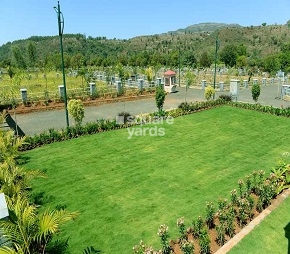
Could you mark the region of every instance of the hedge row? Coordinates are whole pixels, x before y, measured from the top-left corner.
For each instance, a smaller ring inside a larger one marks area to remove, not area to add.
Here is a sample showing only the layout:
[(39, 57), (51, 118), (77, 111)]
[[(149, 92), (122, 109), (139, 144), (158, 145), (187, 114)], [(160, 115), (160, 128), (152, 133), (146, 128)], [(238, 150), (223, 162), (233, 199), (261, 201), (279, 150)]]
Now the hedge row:
[[(50, 129), (41, 133), (37, 135), (25, 137), (25, 142), (20, 148), (21, 151), (30, 150), (43, 145), (51, 143), (56, 142), (67, 140), (81, 136), (95, 134), (100, 132), (118, 129), (126, 128), (133, 125), (140, 124), (135, 121), (131, 123), (119, 124), (114, 120), (106, 120), (102, 119), (94, 122), (87, 123), (83, 125), (64, 128), (59, 131), (54, 129)], [(268, 113), (279, 116), (290, 117), (290, 108), (276, 108), (272, 106), (264, 106), (259, 104), (255, 104), (239, 102), (233, 102), (220, 98), (219, 99), (202, 102), (188, 103), (181, 103), (177, 109), (173, 109), (166, 112), (164, 117), (170, 116), (175, 118), (184, 115), (190, 114), (214, 107), (222, 105), (227, 105), (235, 107), (253, 110)], [(143, 116), (146, 122), (146, 117), (150, 118), (158, 116), (157, 112)]]

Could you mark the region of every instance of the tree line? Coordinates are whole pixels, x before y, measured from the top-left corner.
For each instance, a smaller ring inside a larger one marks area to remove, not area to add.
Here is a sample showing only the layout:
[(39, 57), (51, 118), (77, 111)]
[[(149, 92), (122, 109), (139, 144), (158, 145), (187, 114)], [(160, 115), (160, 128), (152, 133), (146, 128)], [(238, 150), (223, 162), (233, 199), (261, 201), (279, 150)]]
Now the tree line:
[[(87, 37), (81, 34), (74, 34), (64, 35), (64, 62), (66, 68), (79, 69), (82, 67), (91, 66), (103, 67), (120, 65), (133, 67), (164, 66), (173, 68), (179, 67), (206, 68), (211, 67), (214, 63), (215, 59), (216, 31), (211, 34), (206, 33), (182, 34), (174, 34), (147, 36), (142, 36), (126, 40), (110, 40), (105, 37)], [(290, 29), (286, 26), (268, 26), (264, 25), (259, 28), (226, 28), (218, 32), (218, 46), (217, 63), (226, 67), (249, 68), (257, 68), (270, 73), (274, 73), (281, 69), (286, 72), (289, 72), (290, 52), (290, 44), (287, 39), (290, 38), (285, 29)], [(26, 69), (35, 67), (50, 70), (57, 70), (61, 69), (61, 59), (59, 51), (59, 40), (57, 36), (48, 37), (34, 36), (24, 40), (16, 41), (12, 43), (8, 43), (0, 47), (0, 68), (10, 68)]]

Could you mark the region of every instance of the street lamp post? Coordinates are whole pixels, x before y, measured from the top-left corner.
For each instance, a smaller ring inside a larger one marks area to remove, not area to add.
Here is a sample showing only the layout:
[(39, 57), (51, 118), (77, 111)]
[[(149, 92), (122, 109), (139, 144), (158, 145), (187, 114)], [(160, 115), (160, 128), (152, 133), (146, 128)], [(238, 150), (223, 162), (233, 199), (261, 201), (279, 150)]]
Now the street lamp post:
[(214, 90), (216, 86), (216, 73), (217, 57), (217, 53), (219, 45), (218, 38), (218, 31), (217, 33), (215, 43), (215, 56), (214, 71)]
[(178, 48), (178, 57), (179, 71), (179, 88), (180, 86), (180, 45)]
[(63, 84), (64, 88), (64, 100), (65, 106), (66, 124), (68, 128), (69, 126), (69, 122), (67, 104), (67, 99), (66, 84), (65, 75), (64, 64), (63, 47), (62, 38), (64, 27), (64, 18), (62, 13), (60, 10), (60, 5), (58, 0), (58, 6), (54, 8), (57, 13), (58, 19), (58, 24), (60, 43), (60, 49), (62, 65)]

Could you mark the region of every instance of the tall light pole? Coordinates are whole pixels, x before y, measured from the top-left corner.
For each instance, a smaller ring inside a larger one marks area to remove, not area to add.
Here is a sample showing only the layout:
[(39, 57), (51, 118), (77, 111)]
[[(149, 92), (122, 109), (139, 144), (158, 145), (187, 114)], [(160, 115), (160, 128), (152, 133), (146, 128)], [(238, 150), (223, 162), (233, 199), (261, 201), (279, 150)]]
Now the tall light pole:
[(219, 45), (218, 36), (218, 31), (217, 33), (215, 43), (215, 55), (214, 70), (214, 90), (216, 86), (216, 73), (217, 57), (217, 53)]
[(180, 86), (180, 46), (179, 44), (178, 51), (178, 57), (179, 71), (179, 88)]
[(60, 49), (62, 65), (63, 84), (64, 88), (64, 100), (65, 106), (66, 124), (68, 128), (69, 126), (69, 122), (67, 104), (67, 99), (66, 84), (65, 75), (64, 64), (63, 47), (62, 38), (64, 27), (64, 18), (62, 13), (60, 10), (60, 5), (58, 0), (58, 6), (54, 8), (57, 13), (58, 19), (58, 24), (60, 43)]

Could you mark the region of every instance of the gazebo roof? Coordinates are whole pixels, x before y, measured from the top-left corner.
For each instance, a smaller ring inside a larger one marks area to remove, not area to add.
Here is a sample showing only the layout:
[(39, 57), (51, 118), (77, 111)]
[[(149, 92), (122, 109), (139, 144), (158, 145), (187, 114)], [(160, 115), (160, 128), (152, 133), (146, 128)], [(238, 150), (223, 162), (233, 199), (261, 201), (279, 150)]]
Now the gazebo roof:
[(168, 75), (166, 76), (171, 75), (176, 75), (176, 73), (174, 71), (170, 70), (169, 70), (165, 72), (164, 75)]

